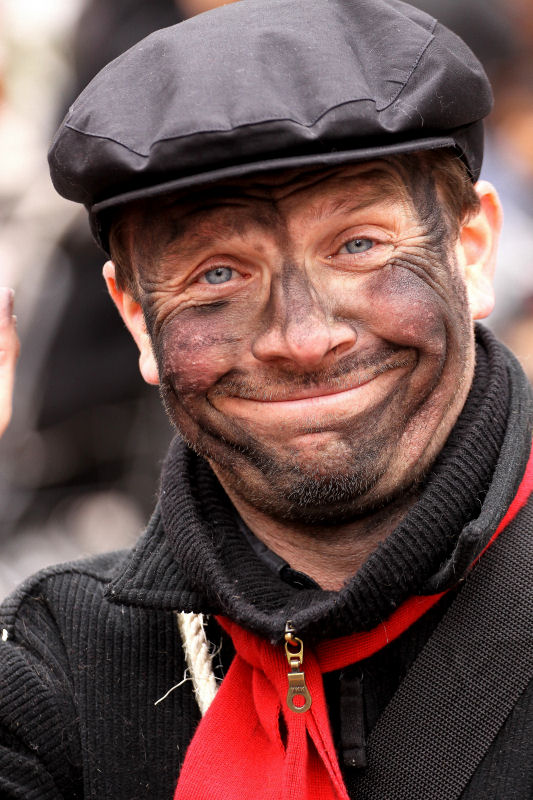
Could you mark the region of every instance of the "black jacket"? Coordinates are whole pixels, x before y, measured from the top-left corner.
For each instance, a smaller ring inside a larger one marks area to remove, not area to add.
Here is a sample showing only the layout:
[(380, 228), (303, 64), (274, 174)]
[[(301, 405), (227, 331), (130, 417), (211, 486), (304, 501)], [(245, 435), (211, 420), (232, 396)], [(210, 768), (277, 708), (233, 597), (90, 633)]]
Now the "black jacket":
[[(445, 610), (453, 602), (456, 584), (497, 527), (521, 480), (531, 445), (531, 404), (527, 383), (515, 361), (487, 333), (479, 333), (484, 355), (478, 352), (478, 394), (473, 394), (443, 453), (428, 479), (417, 510), (419, 518), (444, 476), (455, 475), (460, 461), (461, 500), (451, 516), (469, 504), (463, 485), (470, 480), (478, 508), (475, 518), (470, 511), (450, 539), (453, 519), (445, 520), (449, 498), (444, 492), (441, 512), (426, 526), (410, 512), (402, 534), (417, 565), (410, 576), (404, 573), (394, 536), (341, 593), (323, 592), (311, 586), (297, 587), (279, 577), (255, 554), (235, 522), (234, 513), (207, 465), (179, 444), (174, 445), (163, 475), (161, 502), (144, 536), (132, 552), (113, 554), (48, 569), (27, 582), (4, 603), (0, 614), (0, 797), (33, 800), (172, 798), (183, 757), (200, 717), (189, 681), (184, 681), (185, 665), (174, 610), (230, 613), (237, 620), (278, 642), (289, 611), (302, 635), (311, 640), (372, 627), (379, 616), (398, 605), (409, 594), (452, 587), (442, 602), (385, 649), (342, 673), (327, 677), (326, 691), (341, 762), (345, 745), (363, 751), (357, 767), (343, 767), (349, 793), (358, 798), (358, 783), (364, 772), (364, 741)], [(464, 800), (524, 800), (533, 796), (533, 693), (528, 689), (520, 698), (461, 795)], [(210, 641), (223, 644), (215, 668), (220, 678), (231, 659), (231, 647), (211, 618), (208, 629)], [(388, 568), (389, 578), (375, 595), (365, 584)], [(490, 462), (489, 478), (480, 477), (483, 491), (470, 473), (479, 473)], [(504, 408), (504, 423), (499, 436), (497, 418)], [(354, 719), (342, 720), (349, 705)], [(477, 452), (487, 454), (479, 465)], [(174, 687), (163, 702), (155, 703)]]

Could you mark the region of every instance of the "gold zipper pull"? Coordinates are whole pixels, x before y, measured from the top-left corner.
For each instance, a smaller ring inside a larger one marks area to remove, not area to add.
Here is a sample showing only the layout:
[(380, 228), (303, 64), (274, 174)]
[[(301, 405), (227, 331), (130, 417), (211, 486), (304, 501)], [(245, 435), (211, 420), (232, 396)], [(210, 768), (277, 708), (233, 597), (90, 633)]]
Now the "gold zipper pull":
[[(285, 632), (285, 650), (288, 662), (291, 670), (288, 674), (288, 691), (286, 700), (289, 709), (297, 713), (301, 713), (307, 711), (311, 706), (312, 701), (311, 696), (305, 682), (305, 675), (301, 668), (303, 661), (303, 641), (295, 636), (295, 630), (292, 621), (287, 621)], [(303, 698), (303, 705), (296, 705), (294, 701), (296, 697)]]

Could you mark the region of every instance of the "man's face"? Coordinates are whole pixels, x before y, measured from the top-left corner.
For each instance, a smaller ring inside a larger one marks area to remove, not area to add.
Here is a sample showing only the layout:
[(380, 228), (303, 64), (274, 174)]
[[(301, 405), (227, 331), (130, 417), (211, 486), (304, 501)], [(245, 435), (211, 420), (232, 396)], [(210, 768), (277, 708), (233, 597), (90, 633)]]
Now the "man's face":
[(352, 165), (332, 170), (261, 177), (213, 189), (208, 196), (169, 206), (152, 221), (144, 247), (153, 245), (151, 262), (139, 268), (142, 303), (157, 360), (162, 393), (170, 417), (195, 449), (208, 458), (226, 489), (271, 516), (308, 523), (334, 523), (374, 509), (421, 479), (443, 445), (463, 405), (470, 386), (474, 361), (473, 334), (464, 281), (455, 256), (455, 242), (430, 175), (406, 173), (400, 160)]

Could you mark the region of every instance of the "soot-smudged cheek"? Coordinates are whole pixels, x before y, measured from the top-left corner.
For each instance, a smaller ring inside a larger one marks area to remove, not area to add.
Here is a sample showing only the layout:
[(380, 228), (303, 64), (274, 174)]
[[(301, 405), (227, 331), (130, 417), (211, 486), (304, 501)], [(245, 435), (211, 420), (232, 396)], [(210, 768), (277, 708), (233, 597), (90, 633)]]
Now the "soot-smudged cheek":
[(233, 368), (238, 362), (240, 357), (242, 338), (239, 332), (228, 331), (228, 323), (190, 314), (179, 316), (161, 328), (155, 346), (161, 380), (183, 396), (204, 393), (223, 375)]
[(381, 337), (399, 345), (412, 347), (437, 355), (445, 348), (450, 312), (449, 308), (443, 299), (429, 283), (409, 269), (397, 267), (392, 267), (381, 271), (374, 275), (368, 287), (374, 319), (373, 324)]

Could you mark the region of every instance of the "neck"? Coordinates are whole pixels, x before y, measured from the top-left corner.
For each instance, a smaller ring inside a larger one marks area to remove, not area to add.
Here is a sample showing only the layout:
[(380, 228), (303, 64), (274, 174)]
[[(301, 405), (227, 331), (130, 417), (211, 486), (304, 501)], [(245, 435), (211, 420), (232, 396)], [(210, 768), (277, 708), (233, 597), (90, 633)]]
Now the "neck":
[(256, 537), (291, 565), (293, 569), (300, 571), (312, 578), (325, 590), (339, 590), (349, 578), (353, 576), (376, 548), (398, 525), (409, 509), (416, 501), (418, 496), (415, 492), (402, 494), (398, 499), (364, 517), (334, 526), (305, 526), (274, 519), (259, 511), (226, 487), (226, 491), (243, 520)]

